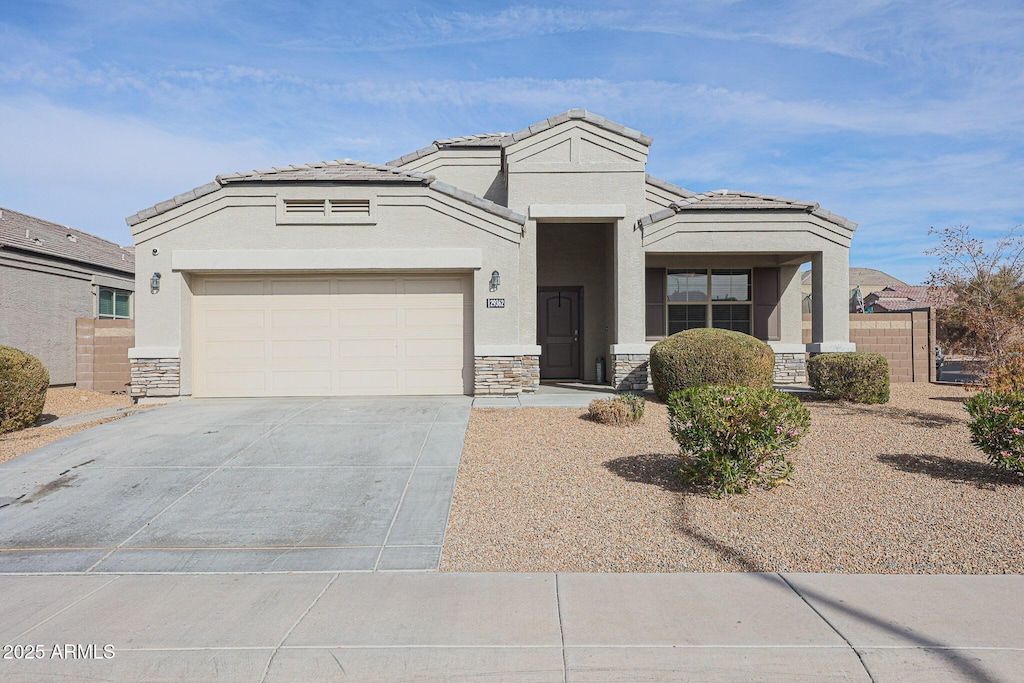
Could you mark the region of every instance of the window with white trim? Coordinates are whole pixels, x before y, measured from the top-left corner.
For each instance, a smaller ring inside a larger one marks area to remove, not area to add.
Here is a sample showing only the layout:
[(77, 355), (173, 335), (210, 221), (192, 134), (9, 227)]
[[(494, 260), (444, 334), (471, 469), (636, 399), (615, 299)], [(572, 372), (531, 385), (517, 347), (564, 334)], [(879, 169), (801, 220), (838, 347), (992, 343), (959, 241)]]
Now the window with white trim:
[(100, 288), (98, 292), (98, 317), (108, 319), (127, 319), (131, 318), (131, 292), (109, 288)]

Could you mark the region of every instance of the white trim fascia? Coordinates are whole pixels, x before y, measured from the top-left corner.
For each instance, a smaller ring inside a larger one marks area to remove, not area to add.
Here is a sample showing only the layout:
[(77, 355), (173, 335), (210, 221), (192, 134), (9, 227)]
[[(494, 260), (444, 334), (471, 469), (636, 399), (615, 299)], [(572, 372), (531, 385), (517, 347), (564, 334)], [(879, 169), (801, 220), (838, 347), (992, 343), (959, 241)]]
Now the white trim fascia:
[(626, 206), (622, 204), (534, 204), (529, 206), (529, 218), (535, 220), (556, 221), (618, 220), (626, 217)]
[(304, 271), (385, 270), (477, 270), (482, 268), (482, 250), (477, 248), (427, 248), (423, 249), (288, 249), (266, 250), (173, 250), (171, 254), (171, 268), (175, 271)]
[(180, 359), (180, 347), (133, 347), (128, 350), (128, 359), (158, 359), (167, 358)]
[(541, 355), (541, 346), (537, 345), (477, 345), (474, 349), (474, 356), (537, 356)]
[(810, 343), (806, 344), (806, 351), (810, 353), (829, 353), (852, 352), (856, 351), (856, 344), (851, 342), (823, 342), (819, 343)]
[(807, 352), (806, 344), (800, 343), (786, 343), (774, 341), (768, 341), (767, 343), (772, 349), (774, 353), (803, 353)]
[(609, 352), (613, 355), (636, 355), (649, 354), (651, 349), (657, 342), (643, 342), (645, 343), (622, 344), (612, 344)]

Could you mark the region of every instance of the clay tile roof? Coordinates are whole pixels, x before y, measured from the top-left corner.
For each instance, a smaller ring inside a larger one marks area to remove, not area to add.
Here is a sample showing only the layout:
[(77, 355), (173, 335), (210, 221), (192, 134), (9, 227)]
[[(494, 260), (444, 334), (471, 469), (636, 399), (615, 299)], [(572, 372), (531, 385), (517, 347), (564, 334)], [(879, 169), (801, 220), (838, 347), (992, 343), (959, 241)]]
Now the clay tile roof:
[(0, 248), (10, 248), (58, 258), (133, 275), (135, 268), (134, 248), (124, 247), (86, 232), (47, 221), (5, 208), (0, 208)]
[(802, 211), (820, 217), (850, 230), (856, 230), (857, 224), (843, 217), (823, 209), (816, 203), (794, 199), (735, 190), (721, 189), (693, 195), (672, 203), (668, 209), (663, 209), (643, 217), (637, 222), (642, 228), (684, 211), (723, 210), (793, 210)]

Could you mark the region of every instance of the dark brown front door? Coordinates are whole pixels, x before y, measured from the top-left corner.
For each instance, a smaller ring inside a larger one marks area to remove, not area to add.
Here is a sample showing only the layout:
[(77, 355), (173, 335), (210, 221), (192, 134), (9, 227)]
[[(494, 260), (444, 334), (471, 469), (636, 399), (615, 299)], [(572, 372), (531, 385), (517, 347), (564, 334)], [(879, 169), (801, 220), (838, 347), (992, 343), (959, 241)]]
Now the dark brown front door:
[(542, 288), (538, 295), (538, 337), (541, 348), (540, 367), (541, 379), (580, 379), (581, 288)]

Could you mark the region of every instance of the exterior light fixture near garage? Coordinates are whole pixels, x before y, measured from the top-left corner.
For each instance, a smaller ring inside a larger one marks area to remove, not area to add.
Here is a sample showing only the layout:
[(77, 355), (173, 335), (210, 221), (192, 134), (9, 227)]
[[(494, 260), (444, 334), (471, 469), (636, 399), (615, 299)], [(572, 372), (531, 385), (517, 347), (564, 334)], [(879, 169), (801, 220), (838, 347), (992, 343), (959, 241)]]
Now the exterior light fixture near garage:
[(492, 272), (492, 273), (489, 285), (492, 292), (497, 290), (500, 284), (500, 273), (496, 270)]
[(150, 280), (151, 293), (156, 294), (160, 291), (160, 287), (161, 275), (159, 272), (154, 272)]

